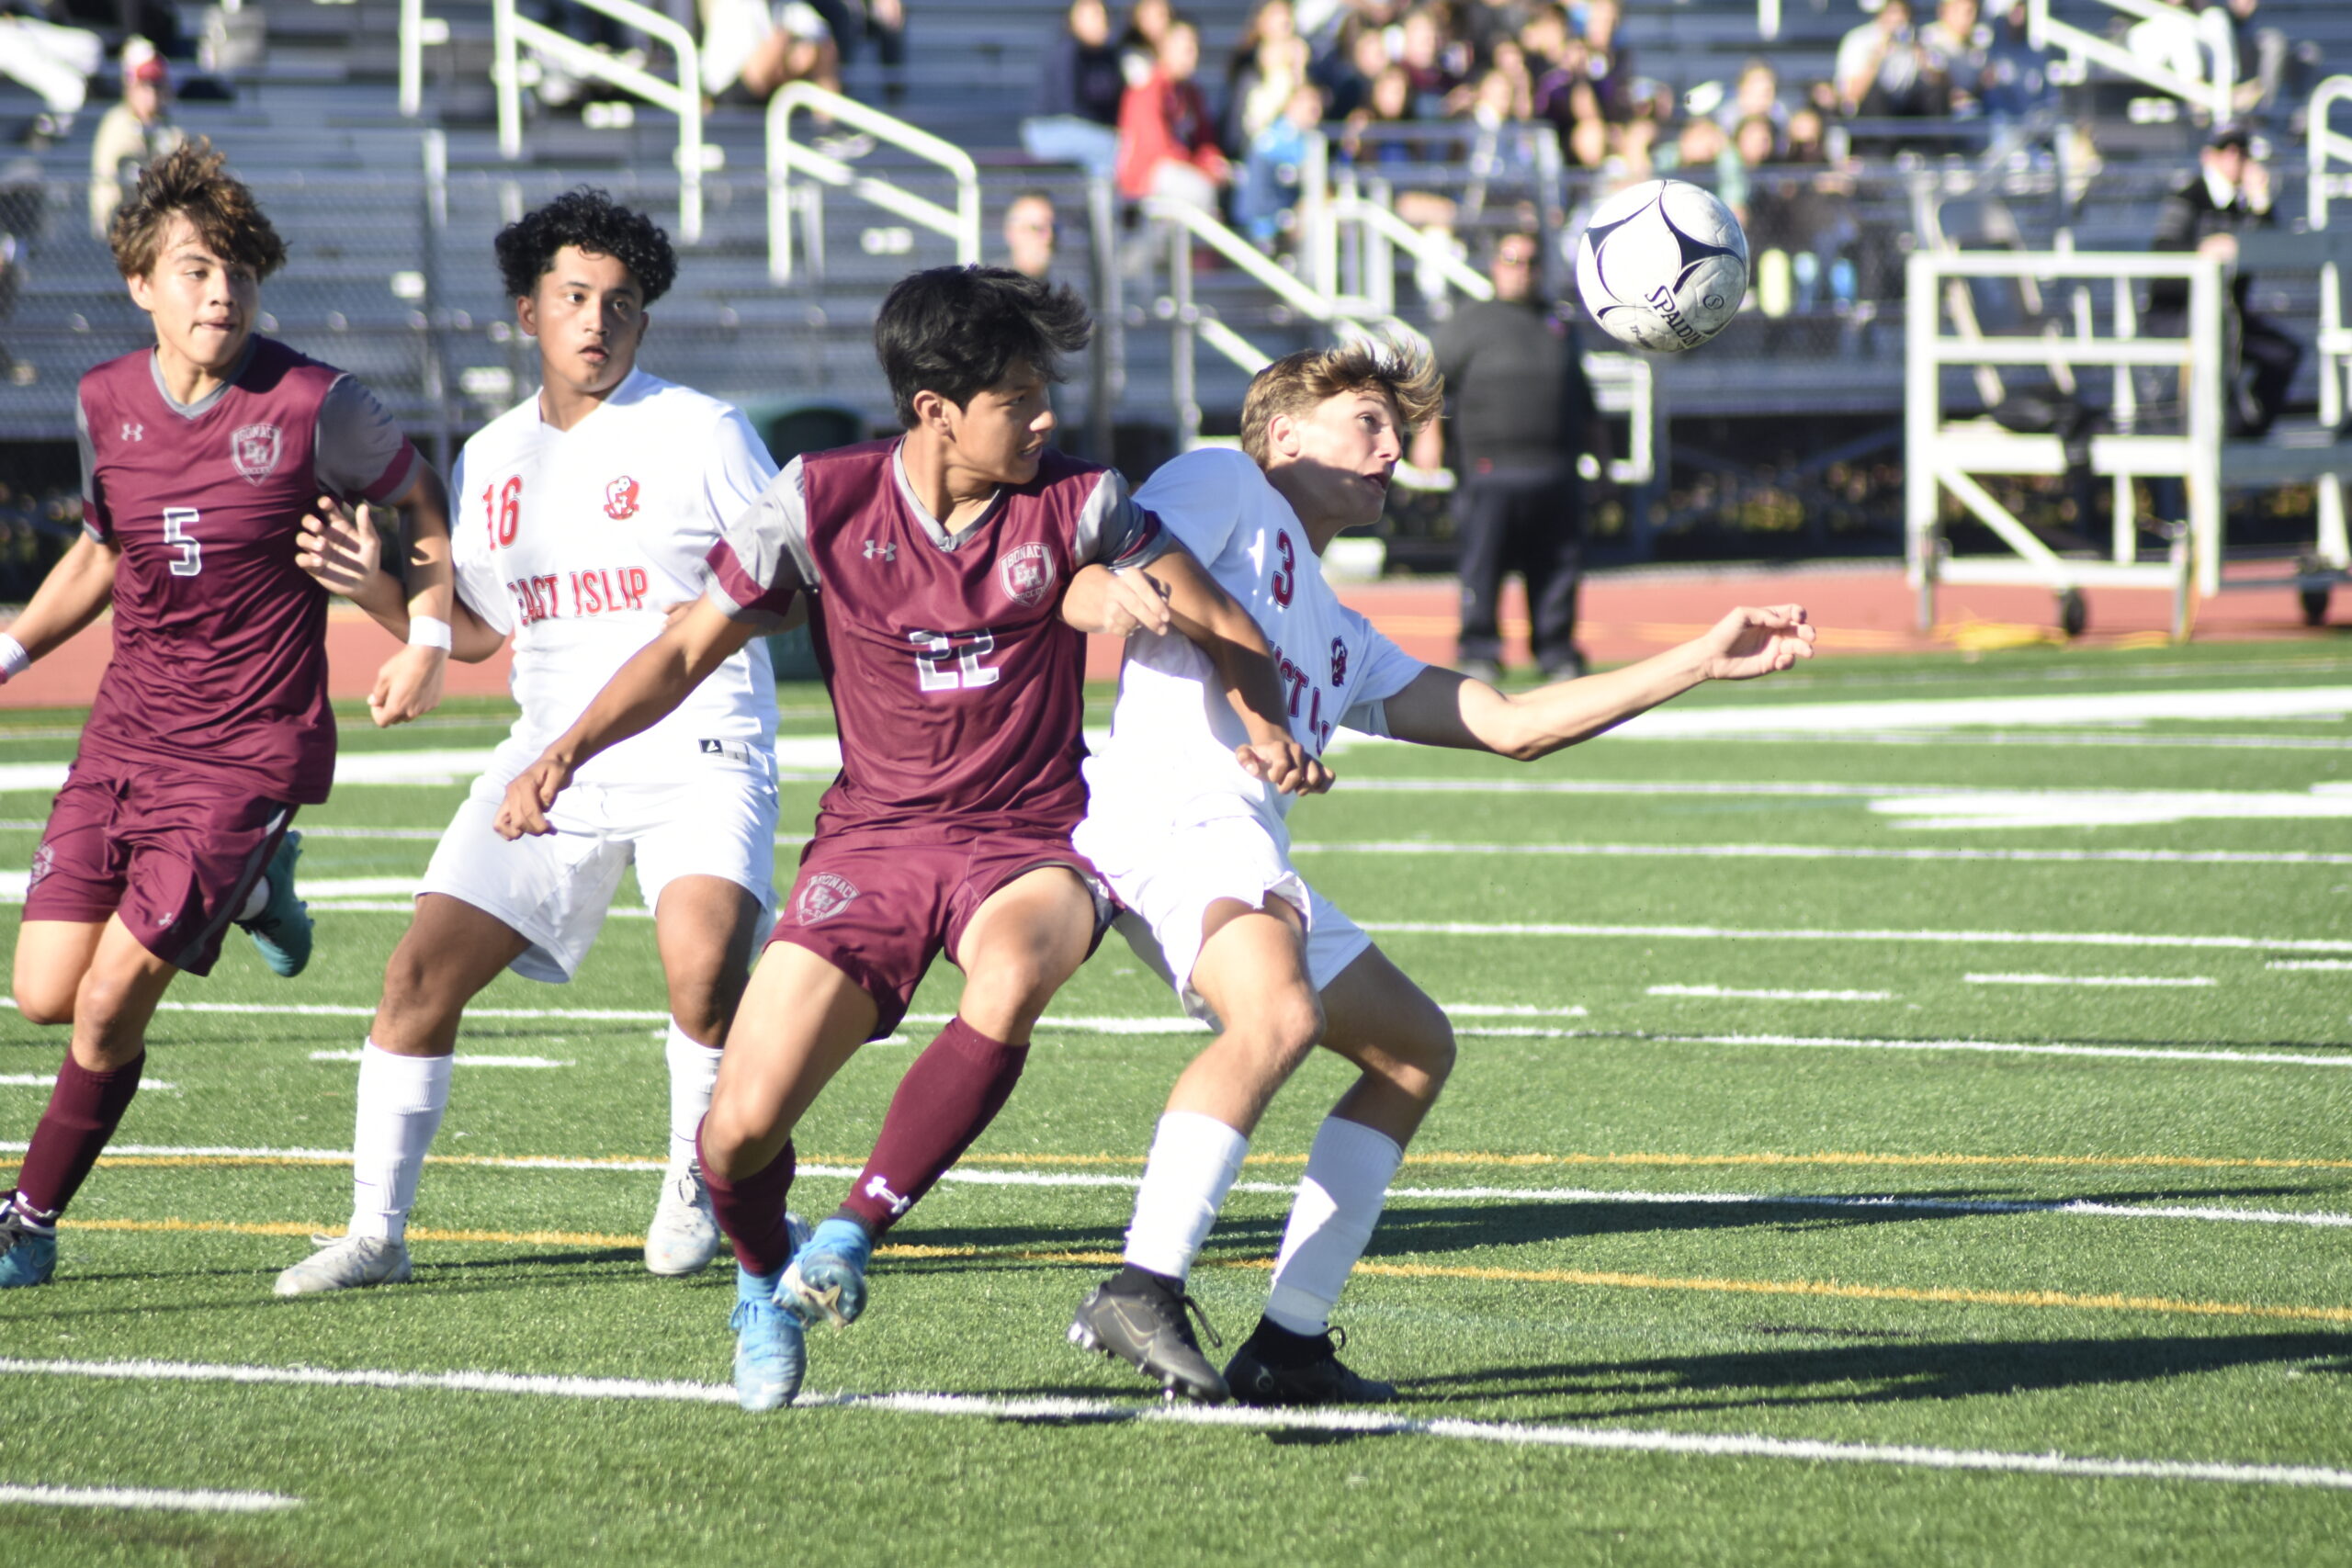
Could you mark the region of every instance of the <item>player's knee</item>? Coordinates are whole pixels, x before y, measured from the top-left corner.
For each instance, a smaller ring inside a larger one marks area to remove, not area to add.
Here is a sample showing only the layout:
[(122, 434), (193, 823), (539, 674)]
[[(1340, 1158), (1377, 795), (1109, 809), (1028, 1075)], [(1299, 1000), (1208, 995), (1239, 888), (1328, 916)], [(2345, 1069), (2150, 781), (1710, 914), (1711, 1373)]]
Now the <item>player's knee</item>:
[(38, 982), (28, 986), (26, 976), (18, 974), (13, 987), (17, 1012), (30, 1024), (44, 1026), (72, 1023), (75, 1014), (74, 993), (69, 989)]
[(1420, 1098), (1432, 1100), (1452, 1072), (1457, 1052), (1453, 1028), (1442, 1013), (1434, 1011), (1408, 1032), (1400, 1056), (1408, 1068), (1419, 1081)]

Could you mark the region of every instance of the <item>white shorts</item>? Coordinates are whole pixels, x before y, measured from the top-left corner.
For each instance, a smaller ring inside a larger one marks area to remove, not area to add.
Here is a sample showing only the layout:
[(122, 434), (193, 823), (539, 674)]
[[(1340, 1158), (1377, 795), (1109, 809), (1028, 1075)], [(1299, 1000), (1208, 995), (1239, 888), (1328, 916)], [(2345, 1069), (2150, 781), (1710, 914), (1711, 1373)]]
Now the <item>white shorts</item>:
[(712, 875), (738, 883), (770, 908), (778, 799), (773, 780), (758, 772), (727, 766), (685, 782), (651, 784), (573, 784), (561, 795), (549, 817), (555, 833), (507, 841), (492, 826), (504, 796), (504, 780), (494, 773), (476, 780), (436, 847), (418, 891), (451, 896), (492, 914), (532, 943), (510, 966), (525, 977), (560, 984), (574, 976), (605, 917), (625, 869), (635, 863), (645, 907), (653, 911), (667, 883), (684, 875)]
[(1090, 816), (1073, 835), (1074, 844), (1101, 872), (1125, 909), (1115, 923), (1136, 954), (1173, 987), (1187, 1015), (1216, 1024), (1215, 1014), (1189, 982), (1203, 944), (1203, 920), (1211, 904), (1228, 897), (1259, 908), (1272, 895), (1296, 908), (1305, 924), (1308, 978), (1319, 992), (1373, 944), (1351, 919), (1310, 887), (1289, 864), (1285, 847), (1262, 818), (1230, 815), (1179, 827), (1149, 837), (1114, 829), (1109, 822)]

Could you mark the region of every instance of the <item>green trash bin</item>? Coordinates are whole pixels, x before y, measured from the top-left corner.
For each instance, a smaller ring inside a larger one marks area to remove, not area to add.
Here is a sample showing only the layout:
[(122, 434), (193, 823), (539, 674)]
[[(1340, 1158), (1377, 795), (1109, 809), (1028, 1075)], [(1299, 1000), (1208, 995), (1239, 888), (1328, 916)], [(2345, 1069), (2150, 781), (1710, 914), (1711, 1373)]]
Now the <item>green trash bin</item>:
[[(855, 444), (867, 438), (871, 431), (865, 414), (848, 405), (824, 399), (774, 400), (743, 405), (743, 411), (779, 467), (804, 453)], [(765, 639), (777, 681), (813, 681), (820, 678), (808, 631), (805, 626)]]

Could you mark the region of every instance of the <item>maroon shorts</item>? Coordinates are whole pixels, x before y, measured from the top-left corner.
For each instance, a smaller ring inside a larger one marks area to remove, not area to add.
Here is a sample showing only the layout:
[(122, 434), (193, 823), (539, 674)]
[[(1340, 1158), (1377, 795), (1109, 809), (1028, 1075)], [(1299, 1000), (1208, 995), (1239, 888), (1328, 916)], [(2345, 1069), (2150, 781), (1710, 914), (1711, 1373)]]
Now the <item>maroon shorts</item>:
[(997, 832), (944, 840), (909, 840), (902, 834), (822, 833), (804, 848), (797, 877), (769, 940), (803, 946), (839, 968), (875, 999), (879, 1012), (872, 1038), (882, 1038), (898, 1028), (932, 962), (944, 952), (952, 956), (970, 919), (989, 897), (1032, 869), (1065, 865), (1078, 874), (1094, 899), (1095, 918), (1090, 956), (1116, 911), (1106, 885), (1089, 861), (1072, 848), (1067, 834), (1033, 836)]
[(151, 953), (180, 969), (204, 976), (215, 963), (227, 928), (263, 873), (297, 808), (224, 783), (187, 773), (77, 761), (53, 803), (42, 841), (34, 854), (23, 919), (99, 923), (115, 915)]

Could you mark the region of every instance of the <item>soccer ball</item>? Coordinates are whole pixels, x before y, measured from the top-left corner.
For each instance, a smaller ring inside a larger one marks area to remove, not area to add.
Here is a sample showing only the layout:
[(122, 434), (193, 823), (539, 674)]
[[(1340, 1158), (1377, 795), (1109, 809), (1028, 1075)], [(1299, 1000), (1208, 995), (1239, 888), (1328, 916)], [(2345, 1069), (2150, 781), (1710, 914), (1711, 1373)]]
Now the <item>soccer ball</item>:
[(1653, 180), (1624, 189), (1597, 208), (1577, 245), (1576, 272), (1578, 293), (1598, 324), (1613, 338), (1645, 350), (1672, 353), (1697, 347), (1717, 333), (1738, 310), (1749, 281), (1747, 240), (1732, 213), (1713, 194), (1684, 181)]

